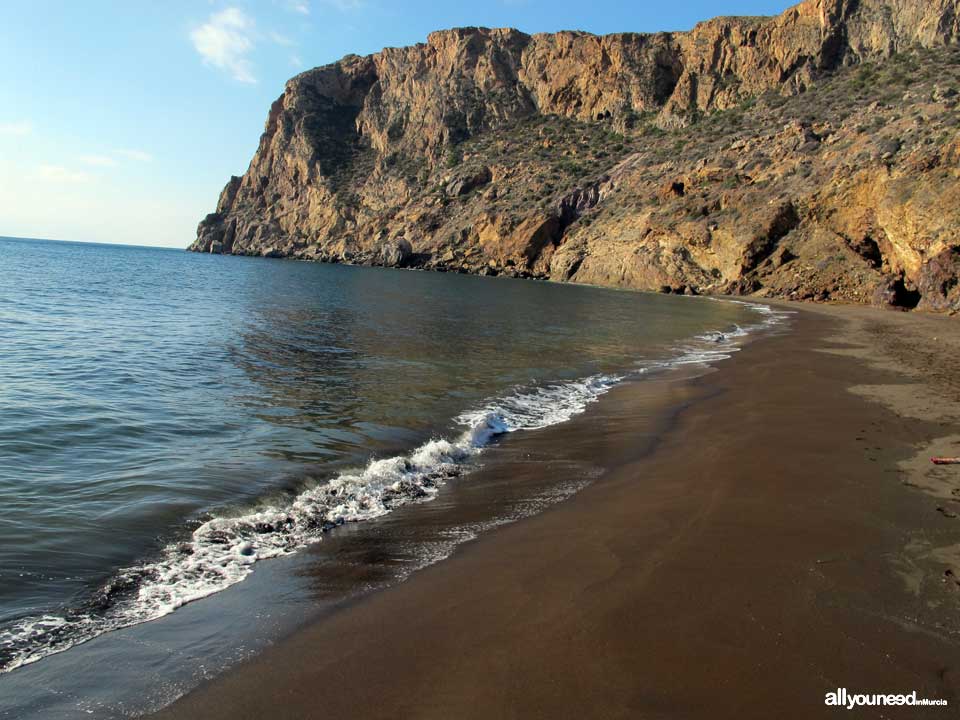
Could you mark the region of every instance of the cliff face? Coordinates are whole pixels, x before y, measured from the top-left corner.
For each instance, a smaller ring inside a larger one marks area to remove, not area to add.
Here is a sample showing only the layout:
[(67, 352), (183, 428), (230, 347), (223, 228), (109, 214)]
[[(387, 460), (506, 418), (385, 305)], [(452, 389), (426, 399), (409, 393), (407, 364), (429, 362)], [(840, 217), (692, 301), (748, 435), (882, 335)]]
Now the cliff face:
[(809, 0), (774, 18), (718, 18), (684, 33), (593, 35), (571, 32), (530, 36), (515, 30), (470, 28), (431, 33), (426, 44), (345, 59), (294, 77), (271, 108), (261, 142), (247, 172), (226, 184), (216, 211), (202, 221), (192, 250), (530, 276), (671, 291), (773, 294), (952, 309), (959, 304), (960, 235), (956, 229), (957, 115), (952, 82), (960, 67), (952, 46), (960, 34), (957, 0)]

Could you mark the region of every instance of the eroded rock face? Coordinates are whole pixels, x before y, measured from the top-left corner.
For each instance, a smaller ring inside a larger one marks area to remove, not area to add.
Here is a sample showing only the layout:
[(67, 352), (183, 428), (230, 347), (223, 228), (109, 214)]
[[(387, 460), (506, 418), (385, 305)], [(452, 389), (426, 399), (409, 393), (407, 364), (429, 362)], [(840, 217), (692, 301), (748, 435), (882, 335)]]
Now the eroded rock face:
[[(959, 38), (957, 0), (808, 0), (773, 18), (717, 18), (684, 33), (592, 35), (578, 32), (532, 35), (509, 29), (466, 28), (432, 33), (424, 44), (346, 59), (295, 76), (272, 107), (257, 151), (243, 177), (231, 177), (214, 212), (201, 221), (192, 250), (517, 275), (679, 292), (733, 292), (894, 304), (918, 300), (920, 308), (942, 310), (956, 308), (957, 190), (956, 84), (947, 72), (924, 73), (925, 64), (951, 70), (958, 63), (949, 45)], [(914, 60), (895, 85), (897, 97), (878, 83), (907, 51)], [(858, 85), (860, 65), (874, 74)]]
[(453, 178), (446, 186), (446, 192), (448, 196), (454, 197), (464, 195), (476, 189), (485, 185), (491, 181), (492, 177), (490, 169), (486, 165), (468, 172), (462, 173)]
[(960, 310), (960, 255), (960, 245), (947, 249), (925, 262), (920, 271), (918, 286), (919, 295), (922, 299), (921, 308), (937, 311), (951, 310), (955, 311)]

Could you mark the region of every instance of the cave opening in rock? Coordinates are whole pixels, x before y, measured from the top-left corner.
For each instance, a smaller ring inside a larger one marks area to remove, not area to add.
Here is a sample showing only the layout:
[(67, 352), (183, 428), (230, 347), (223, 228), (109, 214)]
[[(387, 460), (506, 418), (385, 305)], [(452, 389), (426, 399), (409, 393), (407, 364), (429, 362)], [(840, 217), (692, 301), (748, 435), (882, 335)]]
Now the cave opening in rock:
[(865, 235), (860, 242), (853, 247), (856, 252), (874, 268), (878, 269), (882, 266), (883, 258), (878, 243), (869, 235)]
[(916, 289), (909, 289), (902, 278), (895, 282), (893, 286), (894, 296), (892, 304), (896, 307), (907, 309), (915, 309), (918, 305), (922, 296)]

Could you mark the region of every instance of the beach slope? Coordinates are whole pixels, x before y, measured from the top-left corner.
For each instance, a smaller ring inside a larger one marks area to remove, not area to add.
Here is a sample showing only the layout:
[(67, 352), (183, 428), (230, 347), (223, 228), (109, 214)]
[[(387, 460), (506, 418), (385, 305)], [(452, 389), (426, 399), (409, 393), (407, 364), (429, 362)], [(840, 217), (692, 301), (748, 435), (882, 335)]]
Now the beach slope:
[[(948, 717), (960, 702), (960, 505), (960, 468), (934, 468), (927, 457), (931, 449), (960, 456), (957, 367), (960, 333), (954, 319), (821, 307), (796, 313), (789, 332), (760, 338), (715, 371), (690, 380), (622, 385), (580, 418), (536, 435), (537, 450), (593, 457), (605, 473), (577, 496), (532, 518), (493, 531), (396, 587), (361, 598), (178, 701), (158, 718), (297, 718), (335, 716), (358, 718), (829, 718), (842, 711), (824, 704), (828, 692), (911, 693), (949, 701), (949, 708), (887, 708), (886, 717)], [(651, 437), (650, 407), (671, 408)]]

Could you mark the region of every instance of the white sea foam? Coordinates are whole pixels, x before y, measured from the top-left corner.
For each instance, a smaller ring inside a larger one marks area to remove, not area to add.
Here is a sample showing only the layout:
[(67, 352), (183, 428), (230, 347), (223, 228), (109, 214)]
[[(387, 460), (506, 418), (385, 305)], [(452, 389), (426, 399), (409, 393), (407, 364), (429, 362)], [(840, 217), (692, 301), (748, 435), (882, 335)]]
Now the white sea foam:
[[(596, 375), (572, 381), (516, 390), (455, 418), (459, 431), (448, 438), (435, 438), (406, 454), (372, 461), (367, 466), (306, 488), (290, 502), (266, 504), (236, 514), (213, 517), (196, 528), (188, 539), (169, 544), (154, 560), (122, 571), (99, 592), (91, 607), (60, 615), (47, 614), (25, 619), (0, 633), (0, 669), (8, 671), (113, 630), (163, 617), (185, 604), (222, 590), (247, 578), (257, 561), (289, 554), (322, 539), (324, 533), (340, 524), (377, 518), (404, 504), (432, 499), (446, 480), (458, 475), (495, 437), (508, 433), (541, 429), (570, 420), (630, 375)], [(728, 358), (739, 349), (740, 340), (754, 331), (782, 322), (788, 313), (757, 304), (741, 301), (737, 301), (763, 316), (757, 324), (708, 332), (678, 346), (667, 359), (641, 364), (638, 373), (692, 364), (711, 364)]]

